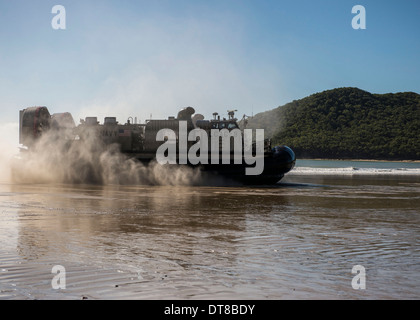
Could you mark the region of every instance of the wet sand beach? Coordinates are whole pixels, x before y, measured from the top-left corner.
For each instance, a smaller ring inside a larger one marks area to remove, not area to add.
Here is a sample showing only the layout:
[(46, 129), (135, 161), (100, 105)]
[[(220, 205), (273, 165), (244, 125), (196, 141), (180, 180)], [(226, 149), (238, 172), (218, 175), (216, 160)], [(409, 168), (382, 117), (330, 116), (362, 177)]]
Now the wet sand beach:
[[(420, 211), (420, 177), (391, 175), (377, 176), (308, 175), (291, 173), (276, 186), (242, 187), (78, 185), (44, 184), (0, 184), (0, 299), (418, 299), (420, 295)], [(360, 264), (366, 269), (366, 290), (352, 288), (352, 267)], [(53, 266), (62, 266), (65, 270), (65, 288), (53, 289)]]

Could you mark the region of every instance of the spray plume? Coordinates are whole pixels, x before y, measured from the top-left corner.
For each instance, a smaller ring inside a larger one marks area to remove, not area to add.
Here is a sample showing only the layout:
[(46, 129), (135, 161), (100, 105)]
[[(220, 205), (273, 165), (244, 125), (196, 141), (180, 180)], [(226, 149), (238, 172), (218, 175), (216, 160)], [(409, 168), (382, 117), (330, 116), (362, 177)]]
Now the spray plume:
[(105, 146), (94, 136), (82, 140), (65, 140), (53, 131), (46, 131), (29, 150), (22, 150), (12, 166), (12, 178), (15, 183), (85, 183), (102, 184), (137, 184), (160, 185), (199, 185), (210, 182), (203, 177), (203, 173), (197, 168), (175, 165), (161, 165), (154, 161), (146, 165), (121, 153), (117, 144)]

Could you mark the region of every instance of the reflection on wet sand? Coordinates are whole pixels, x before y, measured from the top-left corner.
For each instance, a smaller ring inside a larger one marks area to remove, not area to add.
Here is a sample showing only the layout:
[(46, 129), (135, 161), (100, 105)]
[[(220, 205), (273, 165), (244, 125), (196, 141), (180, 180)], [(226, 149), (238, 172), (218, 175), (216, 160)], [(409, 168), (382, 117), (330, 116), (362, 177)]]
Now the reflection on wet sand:
[[(58, 185), (1, 185), (1, 204), (0, 237), (5, 243), (0, 250), (0, 298), (71, 299), (75, 298), (148, 299), (218, 299), (357, 298), (415, 298), (419, 295), (418, 283), (412, 280), (418, 275), (419, 256), (418, 239), (420, 218), (418, 211), (418, 182), (411, 179), (386, 181), (330, 178), (318, 179), (292, 176), (276, 187), (138, 186)], [(351, 288), (352, 266), (363, 264), (368, 271), (368, 289), (362, 292)], [(51, 288), (51, 268), (55, 265), (65, 266), (67, 274), (67, 289), (58, 291)]]

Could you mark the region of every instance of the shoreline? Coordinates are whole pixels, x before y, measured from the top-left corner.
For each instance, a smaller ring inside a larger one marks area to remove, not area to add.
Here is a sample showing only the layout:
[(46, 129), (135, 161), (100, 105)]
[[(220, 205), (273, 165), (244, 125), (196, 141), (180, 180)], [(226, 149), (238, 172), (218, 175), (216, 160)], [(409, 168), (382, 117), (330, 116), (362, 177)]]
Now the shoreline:
[(367, 159), (338, 159), (318, 158), (298, 158), (295, 160), (302, 160), (321, 161), (346, 161), (365, 162), (392, 162), (411, 163), (420, 163), (420, 160), (387, 160)]

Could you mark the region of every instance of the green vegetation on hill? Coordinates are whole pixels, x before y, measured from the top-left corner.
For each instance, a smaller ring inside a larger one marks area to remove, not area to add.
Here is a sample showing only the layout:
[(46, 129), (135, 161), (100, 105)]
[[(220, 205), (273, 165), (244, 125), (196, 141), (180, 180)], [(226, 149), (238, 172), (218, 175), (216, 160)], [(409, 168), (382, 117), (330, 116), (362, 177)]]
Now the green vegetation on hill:
[(272, 110), (258, 114), (248, 121), (247, 128), (265, 128), (265, 136), (272, 138), (274, 144), (284, 144), (290, 146), (295, 152), (298, 158), (365, 159), (400, 160), (420, 160), (420, 95), (412, 92), (389, 94), (374, 94), (355, 88), (339, 88), (314, 94), (302, 99), (291, 102)]

